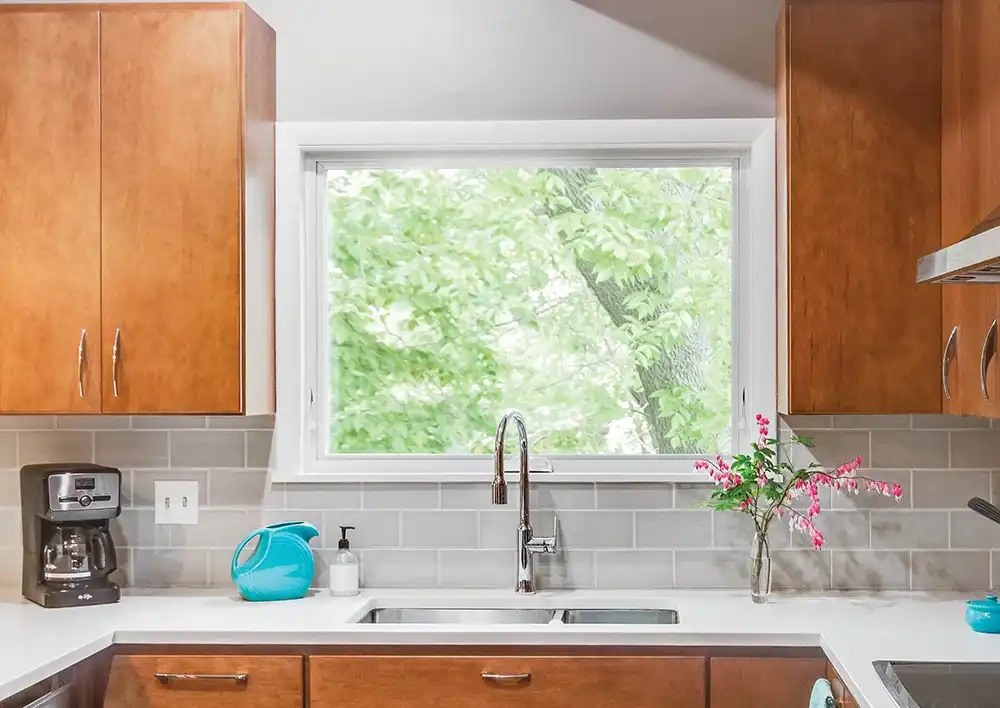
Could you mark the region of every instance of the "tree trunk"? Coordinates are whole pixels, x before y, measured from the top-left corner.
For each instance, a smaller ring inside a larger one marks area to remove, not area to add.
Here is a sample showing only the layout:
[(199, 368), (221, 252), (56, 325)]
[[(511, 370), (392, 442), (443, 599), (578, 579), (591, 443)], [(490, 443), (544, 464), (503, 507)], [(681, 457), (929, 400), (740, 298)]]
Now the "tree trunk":
[[(699, 365), (703, 355), (703, 348), (698, 338), (693, 337), (681, 344), (671, 347), (659, 346), (659, 356), (648, 366), (636, 364), (635, 368), (640, 386), (629, 391), (642, 414), (656, 454), (672, 454), (705, 452), (682, 442), (676, 447), (670, 438), (671, 418), (661, 408), (657, 393), (674, 387), (699, 388), (702, 378)], [(620, 328), (626, 324), (631, 316), (625, 304), (629, 296), (639, 292), (662, 291), (670, 288), (671, 273), (663, 273), (654, 279), (634, 279), (624, 282), (609, 279), (599, 282), (593, 264), (578, 257), (574, 261), (578, 271), (616, 327)], [(597, 174), (595, 168), (550, 168), (546, 170), (559, 176), (567, 186), (566, 194), (578, 212), (593, 211), (593, 205), (586, 193), (587, 187)], [(644, 323), (654, 323), (665, 311), (661, 308), (638, 320)]]

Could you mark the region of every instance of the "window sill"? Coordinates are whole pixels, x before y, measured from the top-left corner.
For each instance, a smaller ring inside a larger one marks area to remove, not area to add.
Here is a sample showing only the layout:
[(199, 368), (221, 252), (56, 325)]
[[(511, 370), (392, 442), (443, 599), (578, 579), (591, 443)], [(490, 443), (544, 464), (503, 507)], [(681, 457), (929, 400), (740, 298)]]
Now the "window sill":
[[(475, 472), (402, 472), (370, 470), (366, 472), (302, 472), (280, 475), (275, 474), (271, 481), (281, 483), (321, 483), (325, 484), (344, 483), (411, 483), (415, 484), (432, 483), (442, 484), (455, 483), (481, 483), (488, 486), (493, 473)], [(703, 473), (691, 471), (685, 472), (680, 471), (586, 472), (551, 472), (533, 471), (530, 476), (533, 482), (547, 484), (583, 484), (590, 483), (613, 484), (639, 484), (684, 483), (711, 484), (711, 480)], [(516, 481), (518, 472), (506, 472), (508, 482)]]

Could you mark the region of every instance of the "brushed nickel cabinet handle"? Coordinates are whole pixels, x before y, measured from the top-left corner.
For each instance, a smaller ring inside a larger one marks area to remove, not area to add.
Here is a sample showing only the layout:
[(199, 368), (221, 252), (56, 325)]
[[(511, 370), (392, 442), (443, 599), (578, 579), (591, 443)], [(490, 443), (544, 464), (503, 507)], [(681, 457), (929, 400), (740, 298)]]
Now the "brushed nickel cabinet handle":
[(120, 329), (116, 328), (112, 352), (112, 374), (113, 394), (115, 398), (119, 397), (118, 381), (117, 374), (120, 351)]
[(81, 400), (85, 397), (83, 376), (84, 378), (84, 362), (85, 352), (86, 330), (82, 328), (78, 348), (77, 366), (78, 382), (78, 393)]
[(482, 679), (494, 682), (520, 682), (530, 680), (531, 674), (527, 673), (505, 674), (483, 671), (481, 674)]
[(990, 400), (986, 378), (990, 362), (995, 354), (996, 348), (997, 320), (994, 320), (991, 325), (984, 341), (981, 354), (980, 371), (980, 377), (981, 389), (985, 400)]
[(957, 334), (959, 329), (957, 325), (953, 327), (949, 337), (943, 354), (941, 372), (943, 389), (946, 400), (951, 400), (948, 374), (949, 370), (949, 366), (955, 355)]
[(233, 674), (185, 674), (163, 673), (157, 673), (153, 676), (162, 684), (167, 684), (171, 681), (231, 681), (244, 684), (248, 682), (249, 676), (247, 673)]

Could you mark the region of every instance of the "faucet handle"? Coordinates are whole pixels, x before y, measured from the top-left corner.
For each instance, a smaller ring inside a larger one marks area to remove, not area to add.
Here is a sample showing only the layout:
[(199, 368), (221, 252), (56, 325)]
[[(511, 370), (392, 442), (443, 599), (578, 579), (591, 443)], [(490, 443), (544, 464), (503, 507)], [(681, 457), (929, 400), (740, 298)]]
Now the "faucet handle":
[(530, 553), (552, 554), (556, 554), (558, 549), (559, 521), (558, 516), (554, 516), (553, 535), (550, 537), (534, 537), (525, 545)]

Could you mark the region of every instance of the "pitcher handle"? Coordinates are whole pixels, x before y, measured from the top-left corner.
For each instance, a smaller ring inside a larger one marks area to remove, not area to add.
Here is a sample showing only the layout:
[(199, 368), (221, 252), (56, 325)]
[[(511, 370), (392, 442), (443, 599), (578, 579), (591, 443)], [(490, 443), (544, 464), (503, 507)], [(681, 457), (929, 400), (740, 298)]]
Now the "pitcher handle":
[(249, 534), (237, 547), (232, 558), (231, 573), (231, 577), (235, 580), (238, 574), (248, 570), (249, 560), (245, 563), (239, 566), (238, 561), (240, 554), (249, 543), (255, 538), (259, 537), (260, 539), (256, 553), (260, 551), (259, 557), (262, 558), (269, 548), (272, 531), (266, 527), (257, 530)]

